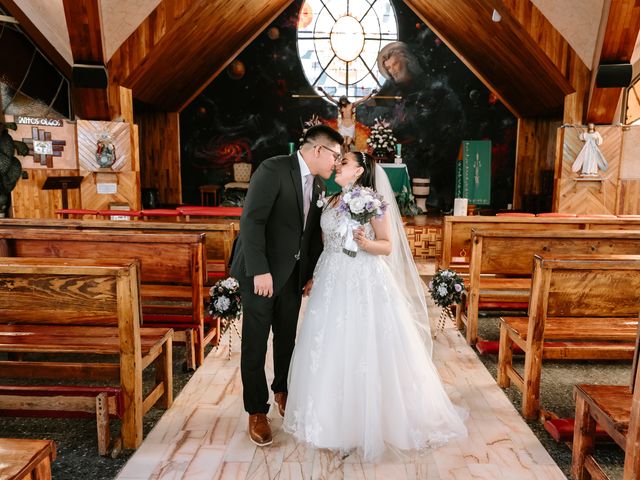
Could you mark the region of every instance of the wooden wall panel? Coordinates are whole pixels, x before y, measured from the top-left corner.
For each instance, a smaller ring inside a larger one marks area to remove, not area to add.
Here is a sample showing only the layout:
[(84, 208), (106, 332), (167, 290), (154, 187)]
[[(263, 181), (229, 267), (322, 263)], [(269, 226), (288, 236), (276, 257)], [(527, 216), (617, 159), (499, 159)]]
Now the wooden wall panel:
[[(139, 172), (119, 172), (110, 174), (94, 173), (87, 173), (84, 178), (81, 186), (82, 202), (82, 208), (88, 209), (105, 210), (109, 209), (109, 203), (125, 203), (129, 205), (130, 209), (137, 210), (141, 209), (140, 200), (140, 183)], [(112, 176), (112, 179), (104, 178), (106, 184), (112, 181), (117, 182), (117, 193), (113, 194), (101, 194), (97, 192), (97, 181), (103, 175)]]
[(620, 193), (618, 201), (618, 205), (617, 214), (623, 214), (640, 215), (640, 180), (620, 180)]
[[(11, 216), (15, 218), (56, 218), (54, 211), (62, 207), (62, 199), (60, 190), (42, 190), (41, 188), (45, 181), (50, 176), (76, 176), (79, 174), (77, 169), (70, 170), (46, 169), (29, 169), (24, 171), (29, 175), (29, 179), (20, 179), (12, 193), (12, 199)], [(77, 188), (73, 190), (68, 190), (68, 196), (69, 208), (81, 208), (81, 203), (80, 192)]]
[(140, 141), (140, 167), (142, 188), (158, 188), (160, 202), (164, 204), (176, 204), (182, 202), (180, 163), (180, 133), (179, 114), (174, 112), (135, 112), (135, 119), (139, 127)]
[[(544, 118), (529, 119), (519, 118), (518, 123), (518, 131), (516, 151), (516, 160), (513, 205), (515, 209), (523, 208), (523, 196), (528, 195), (535, 195), (543, 193), (542, 172), (553, 170), (555, 162), (556, 136), (557, 129), (560, 124), (560, 120)], [(550, 191), (552, 187), (548, 186)]]

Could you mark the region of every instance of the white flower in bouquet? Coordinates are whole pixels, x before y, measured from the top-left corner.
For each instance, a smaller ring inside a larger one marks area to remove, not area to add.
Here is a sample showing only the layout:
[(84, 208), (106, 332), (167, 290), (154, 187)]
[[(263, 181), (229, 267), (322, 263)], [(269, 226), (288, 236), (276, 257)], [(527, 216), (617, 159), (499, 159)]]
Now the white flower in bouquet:
[(365, 224), (374, 216), (379, 217), (383, 215), (388, 204), (383, 200), (382, 196), (372, 189), (367, 187), (355, 186), (343, 194), (337, 210), (345, 214), (344, 219), (345, 219), (340, 228), (340, 234), (345, 240), (343, 252), (350, 256), (355, 257), (357, 252), (358, 246), (353, 237), (353, 229)]
[(229, 308), (231, 304), (231, 303), (230, 299), (225, 296), (220, 296), (220, 297), (216, 299), (214, 303), (214, 307), (218, 312), (222, 313), (226, 312)]

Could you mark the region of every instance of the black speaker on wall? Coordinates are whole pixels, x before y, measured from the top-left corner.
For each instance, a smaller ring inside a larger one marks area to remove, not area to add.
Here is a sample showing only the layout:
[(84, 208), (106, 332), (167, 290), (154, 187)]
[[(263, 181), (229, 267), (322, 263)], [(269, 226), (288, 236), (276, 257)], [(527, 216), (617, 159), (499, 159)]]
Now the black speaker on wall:
[(632, 77), (632, 65), (629, 63), (617, 63), (615, 64), (603, 64), (599, 65), (596, 77), (596, 87), (601, 88), (618, 88), (622, 87), (626, 88), (630, 85)]
[(82, 88), (98, 88), (103, 89), (108, 87), (108, 73), (106, 67), (102, 65), (74, 64), (72, 68), (72, 82), (75, 87)]

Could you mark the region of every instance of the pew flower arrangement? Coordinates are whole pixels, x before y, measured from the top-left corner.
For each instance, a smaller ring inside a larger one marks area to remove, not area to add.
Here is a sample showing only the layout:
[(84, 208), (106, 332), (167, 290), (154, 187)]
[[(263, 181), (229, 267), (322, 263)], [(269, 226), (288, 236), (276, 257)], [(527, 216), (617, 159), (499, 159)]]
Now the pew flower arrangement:
[[(209, 290), (210, 298), (208, 308), (210, 315), (220, 318), (220, 339), (232, 326), (240, 339), (241, 337), (236, 323), (241, 316), (242, 310), (241, 296), (239, 290), (239, 283), (234, 277), (230, 277), (217, 281)], [(228, 357), (231, 358), (232, 340), (231, 332), (229, 335), (229, 350)]]
[(463, 279), (454, 271), (449, 269), (446, 269), (438, 271), (428, 285), (428, 289), (432, 299), (437, 306), (443, 307), (437, 325), (435, 335), (444, 330), (445, 317), (447, 317), (453, 320), (453, 315), (450, 306), (455, 303), (459, 303), (465, 290)]

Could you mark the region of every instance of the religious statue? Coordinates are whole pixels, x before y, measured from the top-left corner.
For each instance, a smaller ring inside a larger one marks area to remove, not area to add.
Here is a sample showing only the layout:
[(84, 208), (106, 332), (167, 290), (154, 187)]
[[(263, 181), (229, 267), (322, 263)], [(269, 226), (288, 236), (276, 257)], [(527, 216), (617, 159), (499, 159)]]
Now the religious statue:
[(317, 89), (328, 99), (338, 107), (338, 115), (337, 120), (338, 130), (344, 139), (344, 147), (345, 151), (351, 151), (353, 145), (354, 145), (356, 129), (356, 107), (361, 104), (367, 101), (378, 92), (374, 88), (369, 94), (357, 101), (351, 102), (347, 96), (342, 96), (338, 99), (327, 93), (321, 86)]
[(97, 142), (96, 151), (96, 160), (100, 168), (109, 168), (114, 164), (116, 159), (115, 154), (115, 147), (113, 142), (109, 133), (105, 131), (101, 133), (99, 138)]
[(598, 147), (604, 142), (601, 136), (596, 130), (594, 123), (589, 123), (587, 132), (580, 133), (580, 139), (585, 143), (572, 165), (572, 171), (577, 172), (581, 170), (581, 176), (598, 176), (598, 169), (605, 171), (609, 165)]

